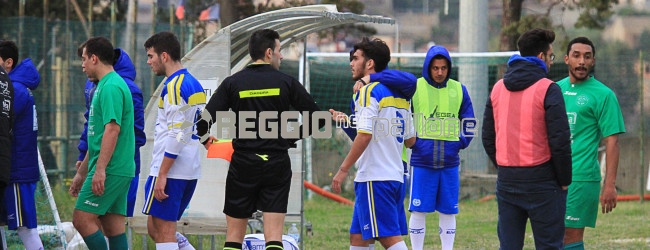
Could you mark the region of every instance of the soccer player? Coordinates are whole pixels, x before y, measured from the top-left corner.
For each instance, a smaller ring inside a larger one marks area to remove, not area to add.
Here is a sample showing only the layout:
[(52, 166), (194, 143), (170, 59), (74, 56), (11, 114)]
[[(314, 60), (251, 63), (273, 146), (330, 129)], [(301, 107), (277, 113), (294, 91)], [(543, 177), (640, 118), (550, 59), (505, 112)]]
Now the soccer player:
[[(125, 221), (128, 191), (135, 172), (134, 154), (135, 150), (134, 118), (133, 100), (129, 88), (125, 81), (113, 69), (114, 53), (113, 47), (109, 40), (103, 37), (92, 37), (85, 42), (78, 48), (78, 53), (81, 58), (83, 70), (90, 79), (97, 79), (98, 83), (90, 107), (88, 123), (88, 152), (71, 183), (70, 192), (73, 196), (78, 196), (73, 215), (73, 224), (84, 240), (89, 249), (107, 249), (106, 241), (104, 235), (108, 236), (108, 241), (111, 249), (128, 249), (125, 232)], [(96, 221), (101, 220), (101, 230)]]
[[(446, 48), (439, 46), (432, 46), (427, 53), (422, 70), (423, 77), (418, 79), (415, 94), (412, 101), (415, 125), (417, 133), (417, 143), (412, 147), (411, 162), (412, 170), (409, 210), (411, 214), (409, 225), (411, 243), (414, 250), (421, 250), (424, 246), (426, 227), (426, 214), (439, 211), (439, 235), (443, 250), (452, 250), (454, 244), (456, 229), (456, 220), (455, 215), (459, 212), (458, 208), (460, 181), (460, 150), (468, 147), (474, 135), (467, 128), (476, 122), (471, 100), (466, 87), (457, 81), (450, 78), (451, 74), (452, 61)], [(400, 78), (392, 77), (393, 72), (387, 71), (370, 75), (370, 80), (387, 83)]]
[[(406, 72), (395, 70), (390, 70), (386, 69), (380, 73), (392, 72), (386, 76), (387, 78), (394, 77), (388, 84), (383, 82), (381, 83), (394, 90), (398, 91), (409, 100), (412, 98), (415, 91), (417, 79), (413, 74)], [(350, 106), (353, 115), (348, 116), (342, 112), (331, 109), (329, 111), (332, 115), (332, 120), (338, 124), (353, 142), (357, 135), (356, 125), (351, 123), (354, 119), (355, 102), (353, 97)], [(402, 161), (404, 168), (404, 182), (402, 185), (400, 192), (402, 196), (399, 200), (404, 200), (406, 195), (406, 183), (408, 176), (408, 160), (406, 152), (406, 148), (403, 148)], [(368, 84), (370, 76), (364, 76), (366, 77), (357, 79), (353, 88), (355, 95), (360, 89), (360, 88)], [(406, 236), (408, 233), (408, 226), (406, 222), (406, 217), (399, 215), (400, 221), (399, 223), (401, 234)], [(374, 249), (375, 241), (371, 240), (369, 243), (369, 248), (370, 250)], [(354, 54), (354, 49), (350, 53), (350, 61), (352, 61)], [(397, 209), (399, 211), (404, 211), (403, 203), (399, 204), (403, 206)]]
[[(142, 212), (148, 215), (148, 233), (156, 243), (156, 250), (177, 249), (182, 246), (177, 242), (176, 226), (193, 195), (197, 182), (201, 175), (200, 168), (200, 145), (194, 126), (185, 127), (184, 123), (189, 122), (194, 125), (205, 105), (206, 97), (202, 85), (181, 65), (181, 47), (177, 38), (172, 32), (160, 32), (150, 37), (144, 44), (148, 58), (147, 62), (156, 75), (163, 75), (167, 77), (158, 105), (158, 109), (150, 174), (145, 185), (145, 202)], [(193, 249), (190, 244), (187, 249)]]
[[(355, 96), (355, 109), (357, 133), (350, 151), (332, 180), (332, 190), (339, 194), (341, 190), (341, 184), (353, 164), (357, 163), (358, 169), (355, 181), (355, 191), (356, 197), (350, 232), (350, 250), (368, 249), (370, 243), (376, 238), (384, 248), (391, 250), (408, 249), (402, 238), (402, 232), (400, 222), (405, 220), (403, 205), (403, 194), (404, 168), (401, 155), (404, 145), (411, 146), (415, 140), (413, 126), (410, 120), (409, 102), (404, 95), (377, 82), (363, 86)], [(390, 60), (390, 51), (385, 43), (378, 39), (371, 40), (365, 37), (361, 42), (355, 45), (350, 64), (352, 69), (353, 79), (359, 79), (370, 74), (384, 70)]]
[[(282, 238), (284, 221), (287, 210), (292, 173), (288, 149), (295, 146), (296, 138), (283, 138), (278, 129), (276, 138), (262, 139), (257, 126), (260, 112), (268, 111), (275, 112), (279, 116), (293, 108), (297, 111), (311, 114), (320, 110), (309, 93), (296, 79), (279, 71), (282, 58), (279, 32), (268, 29), (261, 29), (252, 33), (249, 42), (249, 53), (253, 62), (240, 71), (224, 79), (206, 106), (206, 110), (212, 117), (216, 117), (217, 111), (227, 111), (231, 108), (237, 118), (243, 111), (249, 111), (258, 115), (246, 119), (256, 126), (248, 129), (253, 138), (239, 138), (239, 127), (232, 142), (234, 150), (226, 181), (225, 205), (223, 211), (226, 215), (227, 229), (224, 249), (241, 249), (247, 226), (248, 219), (257, 209), (263, 212), (264, 235), (267, 249), (283, 249)], [(207, 148), (214, 138), (208, 135), (210, 123), (202, 121), (197, 124), (199, 134)], [(319, 120), (319, 127), (325, 126), (325, 120)], [(297, 131), (303, 131), (301, 126)]]
[[(618, 135), (626, 132), (621, 110), (617, 99), (613, 91), (589, 74), (595, 65), (595, 48), (592, 42), (586, 37), (578, 37), (569, 42), (564, 59), (569, 71), (569, 76), (559, 81), (566, 105), (566, 111), (570, 125), (573, 169), (573, 181), (568, 190), (565, 222), (566, 226), (566, 232), (564, 237), (565, 249), (584, 249), (583, 239), (585, 227), (595, 227), (598, 211), (599, 195), (603, 213), (610, 213), (616, 206), (617, 193), (615, 185), (619, 156)], [(601, 178), (598, 157), (598, 148), (600, 141), (604, 138), (606, 150), (606, 171), (604, 185), (601, 192), (600, 182)]]
[(558, 85), (545, 78), (554, 58), (552, 44), (555, 38), (554, 31), (537, 28), (527, 31), (520, 37), (517, 43), (520, 53), (512, 56), (509, 60), (504, 78), (496, 83), (486, 104), (482, 134), (484, 149), (497, 168), (497, 180), (496, 191), (498, 206), (498, 223), (497, 230), (501, 249), (523, 249), (527, 221), (530, 220), (536, 249), (563, 249), (564, 217), (567, 187), (571, 182), (571, 161), (570, 134), (563, 99)]
[[(142, 92), (134, 81), (136, 76), (135, 68), (127, 52), (117, 47), (114, 51), (115, 55), (113, 66), (116, 73), (124, 79), (128, 86), (133, 98), (134, 108), (134, 129), (136, 140), (134, 161), (136, 165), (135, 176), (131, 182), (129, 192), (127, 204), (127, 217), (132, 217), (136, 198), (140, 169), (140, 149), (146, 142), (146, 136), (144, 132), (144, 113)], [(87, 133), (88, 129), (87, 124), (89, 109), (92, 98), (97, 86), (97, 79), (88, 79), (84, 90), (86, 106), (84, 129), (81, 134), (78, 146), (79, 154), (78, 160), (75, 165), (77, 169), (85, 157), (87, 150)]]
[(10, 230), (17, 230), (26, 250), (34, 250), (43, 249), (43, 244), (37, 230), (37, 219), (35, 199), (35, 192), (37, 183), (40, 178), (37, 141), (38, 127), (35, 102), (31, 91), (36, 89), (40, 82), (40, 75), (29, 57), (18, 64), (18, 49), (13, 41), (0, 41), (0, 62), (8, 72), (14, 87), (14, 113), (15, 117), (13, 126), (12, 147), (12, 159), (21, 159), (12, 161), (10, 182), (5, 191), (3, 204), (5, 209), (0, 221), (6, 222)]

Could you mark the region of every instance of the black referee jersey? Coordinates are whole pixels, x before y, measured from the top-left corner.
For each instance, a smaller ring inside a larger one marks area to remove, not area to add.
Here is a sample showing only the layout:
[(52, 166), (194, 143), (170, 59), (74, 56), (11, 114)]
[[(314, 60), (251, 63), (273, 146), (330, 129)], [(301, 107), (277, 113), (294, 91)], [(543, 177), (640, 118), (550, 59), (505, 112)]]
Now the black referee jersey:
[[(310, 94), (306, 90), (302, 84), (292, 77), (275, 69), (269, 64), (250, 64), (244, 69), (224, 79), (210, 99), (205, 108), (210, 114), (214, 121), (221, 118), (215, 112), (232, 110), (235, 114), (235, 121), (236, 131), (230, 131), (231, 137), (234, 132), (233, 147), (236, 150), (263, 152), (268, 151), (287, 151), (299, 139), (283, 139), (280, 134), (281, 126), (279, 122), (282, 112), (295, 110), (300, 112), (307, 111), (311, 114), (320, 110)], [(270, 123), (277, 123), (278, 139), (261, 139), (258, 130), (259, 113), (263, 111), (277, 111), (278, 115), (271, 119), (263, 119), (269, 132)], [(239, 139), (239, 116), (241, 111), (256, 111), (256, 118), (246, 118), (246, 131), (252, 131), (257, 135), (257, 139)], [(197, 124), (197, 132), (201, 137), (207, 133), (212, 124), (203, 120)], [(325, 127), (326, 121), (319, 120), (318, 128)], [(302, 135), (302, 127), (299, 127), (300, 139), (309, 136), (312, 132), (307, 135)], [(302, 125), (311, 128), (311, 123)]]

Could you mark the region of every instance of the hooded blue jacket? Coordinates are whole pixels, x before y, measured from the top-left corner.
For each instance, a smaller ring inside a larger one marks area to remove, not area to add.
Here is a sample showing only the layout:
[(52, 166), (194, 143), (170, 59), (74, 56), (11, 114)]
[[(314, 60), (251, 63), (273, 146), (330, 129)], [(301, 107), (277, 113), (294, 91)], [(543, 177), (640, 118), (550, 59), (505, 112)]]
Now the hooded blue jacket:
[[(135, 149), (136, 178), (140, 171), (140, 149), (146, 142), (146, 135), (144, 132), (144, 117), (143, 96), (141, 91), (137, 85), (134, 82), (136, 75), (135, 67), (132, 62), (128, 54), (120, 48), (115, 48), (115, 55), (114, 70), (124, 79), (128, 86), (133, 97), (134, 113)], [(80, 153), (78, 158), (79, 162), (83, 160), (88, 149), (87, 144), (87, 125), (89, 113), (88, 113), (90, 102), (96, 86), (97, 84), (88, 80), (84, 90), (86, 105), (84, 129), (81, 135), (78, 149)]]
[(38, 126), (36, 110), (34, 98), (31, 91), (36, 89), (40, 82), (40, 76), (36, 68), (31, 59), (27, 58), (15, 67), (9, 74), (14, 87), (14, 118), (12, 144), (12, 159), (10, 181), (11, 183), (34, 182), (40, 179), (37, 142)]
[[(469, 121), (465, 121), (461, 127), (462, 132), (459, 137), (459, 141), (449, 141), (417, 138), (415, 145), (413, 144), (410, 164), (415, 167), (439, 168), (450, 167), (456, 167), (460, 165), (460, 160), (459, 151), (467, 147), (473, 138), (473, 134), (466, 130)], [(447, 50), (441, 46), (434, 46), (429, 49), (425, 58), (422, 70), (422, 76), (429, 84), (435, 88), (447, 88), (447, 82), (450, 78), (452, 66), (452, 60)], [(429, 69), (434, 57), (438, 55), (442, 55), (449, 61), (449, 67), (446, 79), (441, 83), (435, 82), (430, 75)], [(459, 120), (475, 118), (471, 100), (466, 87), (462, 84), (463, 97), (458, 116)], [(392, 81), (401, 79), (390, 75), (395, 73), (388, 70), (380, 73), (371, 75), (371, 81), (379, 80), (383, 83), (392, 84), (398, 84)], [(466, 137), (462, 134), (471, 135)]]

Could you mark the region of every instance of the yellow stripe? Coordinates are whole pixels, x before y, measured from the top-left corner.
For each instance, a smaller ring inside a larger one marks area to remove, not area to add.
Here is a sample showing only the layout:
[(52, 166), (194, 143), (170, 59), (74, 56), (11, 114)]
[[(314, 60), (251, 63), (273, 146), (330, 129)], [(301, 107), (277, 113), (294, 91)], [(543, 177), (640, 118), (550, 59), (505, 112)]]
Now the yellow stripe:
[(175, 123), (171, 125), (168, 125), (168, 129), (175, 128), (180, 128), (183, 124), (183, 122), (179, 122), (181, 123)]
[(16, 210), (18, 221), (17, 226), (19, 227), (23, 226), (22, 210), (21, 203), (22, 205), (21, 198), (19, 185), (18, 183), (14, 183), (14, 189), (16, 200)]
[(372, 186), (373, 182), (371, 181), (369, 181), (368, 190), (369, 193), (371, 198), (371, 209), (372, 213), (371, 217), (373, 221), (373, 224), (375, 235), (372, 236), (379, 236), (377, 221), (377, 217), (375, 211), (376, 213), (375, 206), (374, 191)]
[(388, 96), (381, 99), (379, 103), (379, 108), (381, 109), (385, 107), (396, 107), (394, 108), (409, 110), (409, 103), (406, 99), (393, 97), (392, 96)]
[(175, 89), (174, 87), (174, 83), (175, 85), (177, 78), (178, 80), (178, 76), (175, 77), (167, 83), (167, 96), (169, 104), (174, 104), (174, 100), (173, 99), (174, 95), (173, 90)]
[(366, 88), (365, 97), (363, 106), (366, 107), (370, 105), (371, 101), (371, 93), (373, 89), (377, 84), (377, 82), (373, 82), (375, 83), (370, 83)]
[(362, 92), (360, 94), (360, 105), (358, 106), (364, 107), (368, 105), (366, 105), (367, 101), (367, 98), (369, 98), (370, 93), (368, 89), (368, 86), (362, 88)]
[(188, 99), (188, 104), (190, 105), (205, 104), (206, 102), (206, 96), (205, 92), (199, 92), (192, 94)]
[(364, 87), (363, 86), (357, 94), (357, 98), (355, 100), (357, 104), (355, 106), (355, 112), (357, 107), (362, 107), (365, 102), (364, 100), (365, 98), (365, 94), (366, 88)]
[(365, 99), (367, 87), (365, 86), (364, 85), (355, 95), (355, 100), (354, 98), (355, 104), (355, 112), (357, 107), (363, 107), (364, 102), (365, 104)]
[(147, 200), (145, 212), (145, 214), (149, 214), (150, 209), (153, 202), (154, 194), (154, 189), (151, 187), (155, 187), (155, 185), (157, 181), (157, 177), (153, 177), (152, 185), (149, 187), (147, 188), (150, 188), (149, 197)]
[(278, 88), (271, 88), (269, 89), (264, 89), (250, 90), (240, 91), (239, 93), (239, 97), (242, 98), (260, 97), (273, 96), (279, 96), (280, 94), (280, 89)]
[(372, 136), (372, 131), (367, 131), (359, 129), (358, 132), (359, 133), (367, 134), (371, 134)]
[(181, 103), (182, 98), (181, 95), (181, 91), (180, 89), (183, 82), (184, 76), (184, 74), (181, 74), (175, 84), (176, 90), (175, 97), (177, 98), (175, 99), (176, 105), (180, 105)]
[(160, 98), (158, 103), (158, 107), (160, 108), (164, 108), (164, 105), (163, 98)]

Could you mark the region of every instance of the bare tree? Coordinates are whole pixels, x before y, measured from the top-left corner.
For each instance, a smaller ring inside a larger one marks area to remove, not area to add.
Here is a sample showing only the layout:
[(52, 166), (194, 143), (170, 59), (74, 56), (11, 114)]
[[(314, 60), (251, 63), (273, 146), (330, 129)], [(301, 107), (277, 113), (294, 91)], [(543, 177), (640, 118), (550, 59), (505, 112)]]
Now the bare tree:
[[(581, 28), (602, 29), (607, 21), (613, 13), (612, 9), (615, 4), (618, 4), (618, 0), (592, 0), (588, 1), (574, 0), (551, 0), (545, 14), (534, 14), (522, 15), (522, 7), (525, 0), (502, 0), (503, 11), (503, 15), (501, 20), (502, 28), (500, 39), (500, 51), (508, 51), (517, 50), (516, 41), (523, 32), (532, 28), (553, 28), (553, 25), (549, 17), (555, 7), (559, 6), (561, 12), (569, 10), (580, 10), (580, 15), (574, 27)], [(536, 0), (540, 2), (543, 0)]]

